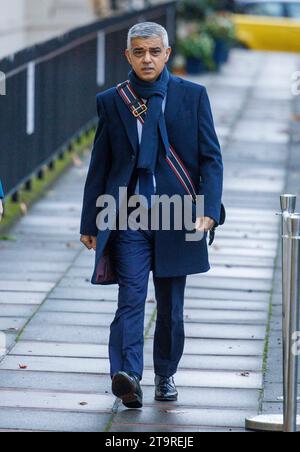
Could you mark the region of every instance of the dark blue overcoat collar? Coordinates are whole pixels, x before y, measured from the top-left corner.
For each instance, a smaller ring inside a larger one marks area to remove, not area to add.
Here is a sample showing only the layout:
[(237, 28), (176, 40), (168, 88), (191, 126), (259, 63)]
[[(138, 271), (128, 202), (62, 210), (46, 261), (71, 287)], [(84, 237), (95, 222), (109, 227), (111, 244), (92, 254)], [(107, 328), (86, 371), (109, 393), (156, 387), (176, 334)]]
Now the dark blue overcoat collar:
[[(185, 94), (185, 87), (181, 78), (171, 75), (168, 88), (167, 101), (165, 112), (166, 123), (167, 127), (174, 121), (179, 109), (182, 105), (182, 101)], [(115, 93), (115, 101), (120, 117), (122, 123), (125, 128), (128, 138), (135, 153), (139, 152), (138, 151), (138, 144), (137, 121), (128, 108), (116, 90)]]

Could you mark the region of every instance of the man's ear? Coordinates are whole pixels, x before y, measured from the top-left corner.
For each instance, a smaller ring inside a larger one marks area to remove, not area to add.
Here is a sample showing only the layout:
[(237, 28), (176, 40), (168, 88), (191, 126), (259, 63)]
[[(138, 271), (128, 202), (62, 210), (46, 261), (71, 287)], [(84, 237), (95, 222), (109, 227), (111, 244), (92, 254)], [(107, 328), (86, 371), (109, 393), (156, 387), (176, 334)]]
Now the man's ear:
[(131, 59), (130, 52), (127, 48), (125, 51), (125, 55), (129, 64), (132, 65)]
[(171, 47), (167, 49), (166, 52), (165, 62), (167, 63), (168, 62), (172, 52), (172, 48)]

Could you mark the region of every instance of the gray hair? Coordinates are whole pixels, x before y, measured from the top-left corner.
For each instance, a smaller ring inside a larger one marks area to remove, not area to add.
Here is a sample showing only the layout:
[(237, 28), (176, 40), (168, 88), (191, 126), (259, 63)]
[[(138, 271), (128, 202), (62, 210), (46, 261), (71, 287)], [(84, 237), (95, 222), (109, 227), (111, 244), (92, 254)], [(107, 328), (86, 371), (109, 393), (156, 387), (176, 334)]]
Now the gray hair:
[(150, 22), (140, 23), (135, 25), (130, 29), (128, 33), (127, 48), (130, 49), (131, 47), (131, 43), (132, 39), (137, 38), (142, 38), (161, 37), (165, 48), (169, 48), (169, 38), (167, 30), (162, 26), (156, 23)]

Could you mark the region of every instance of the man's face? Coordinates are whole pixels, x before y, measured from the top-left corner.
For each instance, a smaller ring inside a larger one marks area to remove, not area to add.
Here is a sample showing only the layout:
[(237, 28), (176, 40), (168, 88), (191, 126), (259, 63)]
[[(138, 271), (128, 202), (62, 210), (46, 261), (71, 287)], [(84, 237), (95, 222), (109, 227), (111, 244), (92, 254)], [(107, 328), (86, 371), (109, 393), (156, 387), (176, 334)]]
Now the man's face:
[(154, 82), (159, 77), (168, 61), (171, 54), (171, 48), (165, 48), (163, 44), (163, 39), (160, 37), (154, 37), (152, 38), (134, 38), (131, 42), (131, 49), (127, 49), (125, 53), (128, 61), (139, 78), (144, 81), (149, 82)]

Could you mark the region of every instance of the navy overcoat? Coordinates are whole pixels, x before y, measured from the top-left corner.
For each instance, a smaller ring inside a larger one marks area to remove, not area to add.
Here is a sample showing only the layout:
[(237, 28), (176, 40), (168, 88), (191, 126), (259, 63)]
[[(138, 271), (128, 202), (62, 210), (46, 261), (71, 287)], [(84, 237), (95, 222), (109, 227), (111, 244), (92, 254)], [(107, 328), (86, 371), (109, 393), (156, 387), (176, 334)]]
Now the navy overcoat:
[[(113, 234), (110, 230), (98, 231), (96, 221), (100, 209), (96, 207), (96, 200), (100, 195), (109, 194), (118, 199), (119, 187), (128, 187), (135, 168), (139, 149), (138, 139), (137, 122), (117, 92), (115, 87), (97, 95), (97, 106), (99, 119), (84, 194), (80, 234), (97, 236), (97, 247), (95, 255), (95, 267), (91, 282), (96, 285), (96, 269), (101, 257), (106, 252)], [(190, 173), (198, 194), (205, 194), (205, 215), (213, 218), (216, 222), (220, 223), (223, 176), (223, 166), (220, 146), (215, 130), (209, 99), (205, 87), (171, 75), (168, 90), (165, 114), (169, 140)], [(172, 277), (206, 272), (210, 269), (206, 236), (200, 241), (186, 241), (186, 229), (166, 231), (161, 230), (155, 231), (154, 275), (158, 277)], [(157, 195), (187, 195), (166, 161), (160, 150), (156, 171)]]

